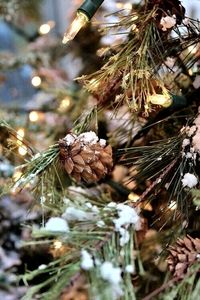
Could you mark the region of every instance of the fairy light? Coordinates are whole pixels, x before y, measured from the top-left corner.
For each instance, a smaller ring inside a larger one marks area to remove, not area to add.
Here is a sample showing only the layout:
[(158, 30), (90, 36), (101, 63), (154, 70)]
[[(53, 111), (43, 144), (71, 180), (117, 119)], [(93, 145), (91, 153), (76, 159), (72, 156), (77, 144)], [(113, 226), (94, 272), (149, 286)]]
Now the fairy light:
[(40, 77), (38, 76), (34, 76), (33, 78), (32, 76), (31, 83), (34, 87), (39, 87), (41, 85), (42, 81)]
[(39, 28), (39, 33), (43, 35), (48, 34), (50, 32), (51, 28), (49, 24), (47, 22), (46, 24), (42, 24)]
[(131, 10), (132, 8), (132, 4), (131, 3), (127, 3), (117, 2), (116, 5), (117, 8), (120, 9), (124, 9)]
[(23, 140), (25, 133), (25, 132), (24, 128), (19, 128), (17, 131), (17, 141), (18, 139), (17, 143), (19, 140), (19, 142)]
[(18, 151), (18, 152), (21, 156), (25, 156), (27, 153), (27, 148), (24, 144), (23, 146), (19, 146)]
[(177, 208), (177, 203), (175, 201), (171, 201), (169, 205), (168, 206), (170, 210), (176, 210)]
[(48, 22), (41, 25), (40, 26), (38, 30), (38, 31), (41, 35), (45, 35), (49, 33), (51, 29), (55, 26), (55, 22), (53, 21), (48, 21)]
[(78, 11), (76, 17), (69, 28), (64, 34), (64, 36), (62, 42), (64, 44), (68, 43), (69, 41), (74, 39), (74, 38), (78, 33), (81, 29), (82, 28), (89, 22), (89, 18), (83, 13)]
[(131, 200), (133, 202), (137, 202), (139, 199), (140, 198), (139, 195), (138, 195), (134, 193), (130, 193), (128, 196), (128, 200)]
[(69, 107), (71, 103), (71, 101), (70, 97), (67, 96), (63, 99), (62, 100), (58, 108), (58, 111), (63, 112), (61, 111), (66, 111)]
[(39, 113), (36, 111), (31, 111), (29, 114), (29, 120), (32, 122), (37, 122), (39, 119)]
[(62, 246), (62, 242), (60, 241), (54, 241), (53, 245), (55, 249), (60, 249)]
[(13, 178), (14, 182), (18, 181), (22, 175), (22, 172), (18, 170), (16, 170), (13, 175)]
[(169, 107), (172, 103), (172, 97), (167, 93), (165, 94), (159, 94), (149, 95), (147, 99), (148, 101), (149, 102), (150, 102), (155, 105), (160, 105), (164, 107)]
[(63, 38), (62, 43), (65, 44), (74, 39), (74, 38), (81, 29), (82, 28), (85, 26), (94, 15), (103, 2), (105, 0), (85, 0), (79, 8), (78, 8), (76, 16), (68, 30), (64, 33), (64, 37)]

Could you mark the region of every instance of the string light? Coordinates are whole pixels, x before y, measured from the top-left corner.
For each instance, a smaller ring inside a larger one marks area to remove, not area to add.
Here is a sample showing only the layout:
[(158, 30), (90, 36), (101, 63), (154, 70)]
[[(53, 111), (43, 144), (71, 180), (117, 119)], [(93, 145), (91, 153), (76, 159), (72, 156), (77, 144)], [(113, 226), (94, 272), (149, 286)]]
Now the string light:
[(60, 105), (59, 104), (58, 111), (61, 112), (66, 111), (69, 107), (71, 103), (71, 101), (70, 97), (66, 96), (63, 100), (62, 98)]
[(139, 199), (140, 198), (139, 195), (138, 195), (134, 193), (130, 193), (128, 196), (128, 200), (131, 200), (133, 202), (137, 202)]
[(23, 128), (19, 128), (17, 131), (17, 144), (21, 145), (22, 144), (21, 140), (22, 141), (25, 135), (25, 130)]
[(36, 111), (31, 111), (29, 114), (29, 120), (32, 122), (37, 122), (39, 119), (39, 113)]
[(126, 9), (131, 10), (132, 8), (132, 4), (131, 3), (127, 3), (117, 2), (116, 5), (117, 8), (120, 9)]
[(55, 26), (55, 22), (53, 21), (48, 21), (48, 22), (43, 24), (39, 27), (38, 32), (42, 35), (48, 34), (53, 27)]
[(27, 148), (24, 144), (22, 147), (21, 145), (18, 149), (18, 153), (22, 156), (25, 156), (27, 153)]
[(18, 170), (16, 170), (13, 175), (14, 182), (18, 181), (22, 175), (22, 172)]
[(173, 100), (172, 102), (172, 97), (167, 93), (165, 94), (159, 94), (149, 95), (147, 100), (153, 104), (158, 105), (160, 105), (164, 107), (168, 107), (172, 104)]
[(41, 85), (42, 81), (40, 77), (38, 76), (34, 76), (33, 78), (32, 76), (31, 83), (34, 87), (39, 87)]
[(82, 5), (81, 5), (77, 11), (77, 14), (70, 27), (69, 28), (65, 33), (63, 38), (62, 43), (65, 44), (71, 40), (75, 39), (74, 38), (81, 29), (82, 28), (86, 25), (96, 12), (104, 0), (85, 0)]
[(81, 29), (81, 28), (85, 26), (89, 21), (88, 17), (83, 13), (81, 12), (77, 12), (76, 18), (74, 20), (68, 30), (69, 31), (66, 31), (63, 38), (62, 43), (65, 44), (71, 40), (75, 39), (74, 38)]

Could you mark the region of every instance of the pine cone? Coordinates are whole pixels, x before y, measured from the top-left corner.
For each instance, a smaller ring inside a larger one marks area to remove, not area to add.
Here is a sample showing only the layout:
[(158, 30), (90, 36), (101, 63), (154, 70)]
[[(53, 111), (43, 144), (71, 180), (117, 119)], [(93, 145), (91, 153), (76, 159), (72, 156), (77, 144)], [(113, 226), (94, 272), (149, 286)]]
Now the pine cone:
[(174, 277), (183, 277), (185, 273), (187, 273), (188, 268), (198, 260), (198, 256), (200, 253), (200, 239), (194, 238), (196, 239), (194, 239), (188, 235), (183, 239), (178, 239), (176, 243), (176, 246), (170, 246), (169, 249), (170, 254), (167, 260), (169, 266), (169, 270), (173, 273)]
[(78, 182), (82, 180), (88, 183), (100, 181), (99, 180), (103, 177), (111, 170), (113, 165), (112, 154), (112, 149), (110, 145), (106, 146), (106, 141), (98, 138), (94, 132), (81, 133), (78, 137), (74, 134), (67, 134), (67, 136), (59, 141), (60, 155), (61, 161), (67, 173), (73, 177)]

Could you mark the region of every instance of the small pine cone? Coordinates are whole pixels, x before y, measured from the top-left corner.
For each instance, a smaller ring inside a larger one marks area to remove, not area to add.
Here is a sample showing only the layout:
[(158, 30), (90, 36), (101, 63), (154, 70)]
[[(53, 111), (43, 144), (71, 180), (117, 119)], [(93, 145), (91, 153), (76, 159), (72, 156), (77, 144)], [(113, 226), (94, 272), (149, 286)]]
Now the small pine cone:
[(189, 267), (197, 261), (200, 253), (200, 239), (194, 238), (196, 239), (194, 239), (188, 235), (183, 239), (178, 239), (175, 246), (170, 246), (169, 249), (170, 254), (167, 259), (169, 270), (173, 273), (174, 277), (178, 277), (182, 278), (187, 271)]
[(106, 146), (106, 141), (102, 139), (99, 139), (95, 133), (90, 131), (83, 133), (78, 136), (74, 134), (67, 134), (67, 136), (59, 141), (60, 155), (61, 161), (67, 173), (71, 176), (78, 182), (82, 180), (88, 183), (97, 182), (107, 174), (111, 171), (113, 165), (112, 154), (112, 149), (110, 145)]

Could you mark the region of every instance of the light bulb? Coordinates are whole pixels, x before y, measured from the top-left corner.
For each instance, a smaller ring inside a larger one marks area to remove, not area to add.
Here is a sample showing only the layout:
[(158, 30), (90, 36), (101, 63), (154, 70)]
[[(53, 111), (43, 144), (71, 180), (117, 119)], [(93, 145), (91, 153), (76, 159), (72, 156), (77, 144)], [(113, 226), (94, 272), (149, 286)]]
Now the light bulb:
[(51, 29), (55, 26), (55, 22), (53, 21), (48, 21), (48, 22), (41, 25), (38, 30), (41, 35), (44, 35), (49, 33)]
[(173, 100), (172, 102), (172, 98), (169, 94), (165, 93), (167, 94), (156, 94), (148, 96), (148, 101), (152, 103), (152, 104), (164, 106), (162, 107), (168, 107), (172, 104)]
[(35, 87), (39, 87), (40, 86), (42, 81), (40, 77), (38, 76), (34, 76), (31, 80), (31, 84)]
[(139, 200), (140, 196), (132, 192), (132, 194), (131, 192), (128, 196), (128, 199), (134, 202), (137, 202)]
[(25, 130), (23, 128), (19, 128), (17, 131), (17, 139), (20, 141), (22, 141), (24, 137), (25, 133)]
[(18, 149), (18, 153), (22, 156), (25, 156), (27, 153), (27, 148), (24, 144), (22, 147), (21, 145)]
[(29, 114), (29, 120), (32, 122), (37, 122), (39, 119), (39, 115), (37, 111), (31, 111)]
[(71, 40), (75, 39), (74, 38), (80, 30), (83, 27), (89, 22), (89, 18), (83, 13), (84, 12), (78, 11), (76, 17), (73, 21), (69, 28), (65, 33), (63, 38), (62, 43), (65, 44)]
[(44, 35), (50, 32), (51, 28), (49, 24), (47, 22), (46, 24), (42, 24), (39, 28), (39, 33), (43, 35)]
[(71, 103), (70, 97), (66, 96), (61, 102), (58, 108), (58, 110), (59, 112), (66, 111), (69, 107)]

